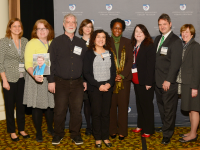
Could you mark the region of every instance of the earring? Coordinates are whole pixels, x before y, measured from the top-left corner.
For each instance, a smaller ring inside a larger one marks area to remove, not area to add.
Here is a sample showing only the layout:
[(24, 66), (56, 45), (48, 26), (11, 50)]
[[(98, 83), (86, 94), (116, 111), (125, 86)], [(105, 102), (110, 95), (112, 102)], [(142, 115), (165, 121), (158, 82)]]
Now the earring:
[(95, 43), (94, 41), (94, 45), (97, 45)]
[(105, 45), (103, 46), (106, 46), (106, 42)]

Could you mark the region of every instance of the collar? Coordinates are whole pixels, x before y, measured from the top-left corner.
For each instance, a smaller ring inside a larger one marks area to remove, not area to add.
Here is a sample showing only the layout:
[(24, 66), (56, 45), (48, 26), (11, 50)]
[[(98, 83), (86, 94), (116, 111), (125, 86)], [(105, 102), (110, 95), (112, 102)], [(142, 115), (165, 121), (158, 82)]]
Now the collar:
[(172, 31), (171, 29), (169, 32), (164, 35), (162, 33), (162, 37), (163, 35), (165, 40), (166, 39)]

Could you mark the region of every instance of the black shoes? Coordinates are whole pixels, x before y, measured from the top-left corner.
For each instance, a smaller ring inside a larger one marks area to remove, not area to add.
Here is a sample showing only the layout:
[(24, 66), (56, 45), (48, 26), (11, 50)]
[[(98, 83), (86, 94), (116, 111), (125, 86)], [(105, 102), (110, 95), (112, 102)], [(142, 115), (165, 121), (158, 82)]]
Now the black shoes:
[(125, 137), (124, 136), (122, 137), (119, 136), (119, 140), (124, 140)]
[(109, 136), (113, 139), (116, 138), (116, 134), (115, 135), (111, 135)]
[(19, 141), (19, 137), (15, 138), (12, 138), (10, 133), (10, 136), (11, 140), (15, 142)]
[(188, 140), (184, 140), (183, 138), (181, 138), (178, 140), (183, 143), (189, 142), (193, 142), (197, 141), (198, 135), (193, 139)]
[(52, 142), (53, 145), (57, 145), (61, 143), (59, 142), (64, 138), (59, 136), (54, 136)]
[(36, 141), (39, 142), (43, 142), (43, 137), (41, 136), (37, 136), (36, 134)]
[(54, 131), (47, 130), (47, 134), (48, 133), (53, 136), (54, 136)]
[(183, 138), (185, 137), (187, 137), (183, 134), (178, 135)]
[(113, 145), (110, 143), (106, 143), (103, 141), (106, 146), (107, 147), (111, 147)]
[(162, 132), (162, 128), (160, 126), (159, 128), (155, 128), (155, 131), (158, 132)]
[(163, 137), (161, 144), (165, 144), (166, 145), (170, 143), (170, 138), (166, 137)]
[(83, 144), (83, 140), (82, 140), (81, 136), (77, 136), (73, 138), (72, 137), (72, 141), (77, 145), (79, 145)]
[(30, 138), (30, 135), (26, 134), (28, 135), (23, 135), (19, 132), (17, 133), (22, 136), (23, 136), (24, 139)]
[(85, 135), (90, 136), (88, 135), (92, 135), (92, 130), (90, 129), (86, 129), (85, 134)]
[(101, 148), (102, 146), (102, 144), (95, 144), (96, 149), (97, 148)]

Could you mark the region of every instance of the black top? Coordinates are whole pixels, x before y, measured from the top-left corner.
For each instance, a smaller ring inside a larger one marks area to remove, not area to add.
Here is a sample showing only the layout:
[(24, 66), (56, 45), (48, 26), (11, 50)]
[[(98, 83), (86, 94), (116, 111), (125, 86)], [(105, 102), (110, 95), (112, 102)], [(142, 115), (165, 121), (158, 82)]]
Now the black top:
[(155, 81), (155, 70), (156, 52), (156, 48), (153, 43), (148, 45), (147, 46), (143, 44), (143, 41), (140, 46), (140, 48), (137, 55), (136, 62), (137, 69), (138, 73), (138, 78), (140, 86), (141, 85), (145, 85), (152, 86)]
[[(95, 88), (99, 89), (99, 88), (102, 84), (103, 83), (99, 82), (94, 79), (93, 68), (93, 62), (96, 56), (97, 55), (95, 55), (93, 50), (88, 50), (86, 53), (84, 58), (83, 71), (84, 78), (86, 79), (87, 83), (87, 90), (91, 91)], [(115, 66), (114, 59), (112, 52), (109, 51), (110, 55), (111, 54), (110, 58), (111, 56), (111, 62), (110, 75), (111, 75), (110, 79), (108, 83), (111, 85), (111, 89), (113, 88), (115, 81), (116, 74), (116, 70)]]
[[(69, 80), (70, 79), (76, 79), (82, 76), (83, 61), (84, 55), (87, 50), (87, 48), (84, 41), (79, 38), (75, 36), (74, 36), (72, 42), (70, 39), (67, 35), (63, 34), (54, 39), (51, 44), (48, 51), (50, 53), (51, 69), (50, 67), (51, 73), (50, 77), (49, 75), (48, 78), (48, 82), (50, 83), (55, 82), (54, 80), (54, 76), (57, 76), (63, 79)], [(75, 46), (82, 48), (81, 54), (79, 55), (74, 53), (74, 50)]]

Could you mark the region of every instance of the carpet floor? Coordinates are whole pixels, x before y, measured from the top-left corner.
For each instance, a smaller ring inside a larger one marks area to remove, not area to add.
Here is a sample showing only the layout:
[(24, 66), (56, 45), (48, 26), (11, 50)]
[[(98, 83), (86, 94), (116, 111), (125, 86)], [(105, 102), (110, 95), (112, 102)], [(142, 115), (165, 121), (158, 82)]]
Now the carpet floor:
[[(65, 129), (66, 134), (60, 144), (55, 146), (51, 144), (52, 139), (51, 135), (47, 133), (47, 127), (45, 118), (43, 118), (42, 130), (43, 132), (43, 142), (39, 143), (35, 140), (35, 129), (33, 124), (31, 115), (26, 115), (26, 119), (25, 130), (30, 135), (30, 139), (24, 139), (20, 135), (20, 140), (17, 142), (13, 142), (10, 138), (10, 134), (7, 133), (6, 128), (6, 120), (0, 121), (0, 150), (55, 150), (53, 149), (62, 150), (87, 150), (96, 149), (95, 146), (95, 141), (92, 135), (90, 136), (86, 136), (85, 133), (85, 129), (81, 129), (81, 133), (84, 143), (85, 144), (77, 146), (71, 141), (70, 136), (69, 129)], [(166, 146), (160, 143), (162, 139), (162, 133), (156, 133), (148, 138), (146, 138), (146, 145), (148, 150), (178, 150), (176, 149), (184, 150), (182, 149), (195, 150), (200, 149), (200, 136), (199, 139), (195, 142), (181, 143), (177, 140), (180, 138), (179, 135), (185, 133), (189, 132), (190, 128), (188, 127), (176, 127), (175, 130), (174, 134), (171, 140), (170, 144), (166, 145)], [(129, 128), (128, 131), (129, 132), (127, 137), (122, 141), (119, 140), (118, 137), (115, 139), (110, 139), (113, 145), (111, 148), (107, 148), (103, 143), (102, 148), (102, 149), (121, 150), (142, 150), (142, 145), (141, 134), (139, 133), (134, 133), (131, 131), (135, 128)], [(200, 135), (200, 131), (198, 131), (199, 136)]]

